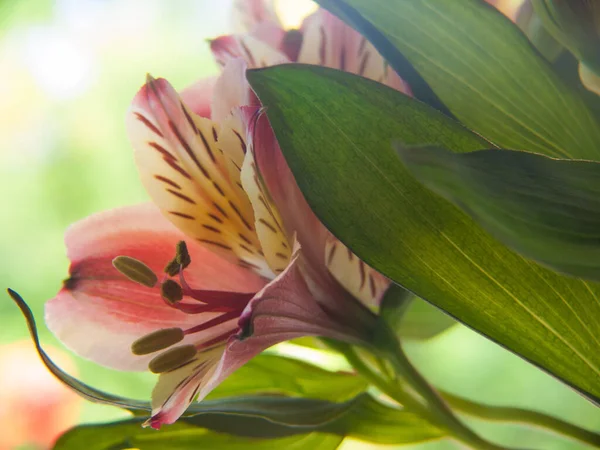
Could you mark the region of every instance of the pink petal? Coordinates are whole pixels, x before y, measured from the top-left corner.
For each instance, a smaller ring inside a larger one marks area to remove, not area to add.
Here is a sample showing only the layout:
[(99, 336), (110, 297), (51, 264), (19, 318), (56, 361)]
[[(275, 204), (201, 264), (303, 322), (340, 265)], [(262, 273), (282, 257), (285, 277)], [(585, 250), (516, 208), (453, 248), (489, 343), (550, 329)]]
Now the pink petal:
[(275, 11), (273, 0), (234, 0), (233, 7), (233, 20), (236, 31), (241, 32), (248, 32), (254, 29), (256, 26), (266, 22), (270, 22), (279, 25), (279, 20)]
[(49, 327), (67, 346), (80, 355), (102, 364), (124, 370), (143, 370), (152, 356), (143, 357), (133, 356), (130, 351), (130, 344), (138, 338), (160, 328), (177, 327), (188, 328), (202, 320), (196, 315), (188, 315), (166, 305), (160, 296), (159, 290), (144, 287), (128, 280), (112, 267), (112, 258), (125, 254), (143, 261), (158, 275), (173, 257), (177, 241), (186, 240), (193, 264), (185, 271), (188, 282), (198, 289), (225, 290), (240, 292), (252, 292), (261, 289), (265, 280), (249, 271), (234, 265), (186, 237), (165, 219), (157, 208), (150, 204), (122, 208), (93, 215), (71, 226), (66, 234), (67, 253), (71, 260), (70, 277), (56, 297), (46, 303), (46, 320)]
[[(205, 395), (230, 374), (265, 349), (280, 342), (304, 336), (316, 336), (327, 337), (353, 343), (360, 343), (364, 335), (352, 326), (333, 320), (329, 311), (325, 311), (312, 294), (302, 270), (302, 256), (300, 251), (294, 258), (286, 270), (257, 294), (249, 304), (240, 320), (241, 335), (231, 337), (221, 360), (211, 379), (201, 393), (201, 397)], [(250, 336), (244, 337), (243, 333), (250, 331)]]
[(180, 93), (181, 98), (190, 110), (201, 117), (210, 118), (211, 116), (211, 103), (213, 96), (213, 89), (217, 80), (217, 76), (202, 79), (193, 84), (182, 91)]
[(249, 87), (245, 73), (247, 68), (247, 64), (243, 58), (239, 57), (227, 61), (220, 76), (218, 78), (215, 84), (212, 102), (212, 120), (217, 123), (223, 123), (231, 116), (234, 111), (241, 106), (250, 105), (259, 106), (259, 101)]

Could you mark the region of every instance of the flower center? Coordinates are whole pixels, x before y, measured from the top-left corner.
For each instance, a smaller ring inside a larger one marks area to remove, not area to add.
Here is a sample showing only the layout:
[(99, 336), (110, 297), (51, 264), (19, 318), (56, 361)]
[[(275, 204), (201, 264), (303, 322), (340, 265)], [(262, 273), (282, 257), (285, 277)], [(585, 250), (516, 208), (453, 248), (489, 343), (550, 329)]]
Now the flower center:
[[(161, 296), (167, 305), (186, 314), (199, 315), (199, 324), (186, 329), (174, 327), (157, 330), (136, 340), (131, 347), (132, 353), (136, 355), (147, 355), (161, 351), (149, 364), (150, 370), (155, 373), (164, 373), (180, 368), (196, 360), (198, 352), (213, 348), (225, 342), (237, 329), (237, 322), (230, 327), (221, 326), (240, 317), (247, 304), (255, 296), (254, 292), (247, 293), (200, 289), (193, 289), (186, 280), (184, 270), (192, 263), (184, 241), (177, 244), (176, 256), (164, 269), (165, 274), (160, 282), (157, 275), (141, 261), (125, 256), (119, 256), (113, 260), (113, 266), (130, 280), (148, 287), (160, 289)], [(183, 345), (177, 345), (188, 336), (195, 336), (197, 339)], [(216, 333), (205, 333), (217, 327), (225, 329)]]

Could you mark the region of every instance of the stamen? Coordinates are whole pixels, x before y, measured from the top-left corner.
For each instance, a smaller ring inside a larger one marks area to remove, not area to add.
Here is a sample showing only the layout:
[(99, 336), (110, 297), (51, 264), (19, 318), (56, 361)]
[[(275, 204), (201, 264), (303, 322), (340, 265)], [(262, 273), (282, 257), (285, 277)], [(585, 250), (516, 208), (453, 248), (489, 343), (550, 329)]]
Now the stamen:
[(183, 291), (180, 285), (174, 280), (168, 279), (162, 283), (161, 288), (161, 295), (166, 301), (172, 305), (182, 300), (183, 296)]
[(183, 270), (179, 274), (179, 278), (183, 291), (184, 295), (188, 296), (197, 301), (204, 303), (204, 304), (230, 308), (244, 308), (247, 303), (254, 297), (255, 293), (245, 293), (225, 291), (207, 290), (202, 290), (192, 289), (187, 282), (183, 273)]
[(185, 345), (170, 349), (151, 360), (149, 364), (149, 368), (151, 372), (159, 374), (171, 371), (181, 367), (193, 360), (197, 353), (196, 347), (193, 345)]
[(134, 342), (131, 346), (132, 353), (136, 355), (146, 355), (161, 350), (165, 349), (183, 340), (184, 336), (183, 330), (179, 328), (167, 328), (158, 330), (140, 338)]
[(132, 281), (150, 288), (154, 287), (159, 279), (152, 270), (142, 262), (136, 259), (126, 256), (118, 256), (112, 260), (113, 266), (122, 274)]
[(239, 317), (239, 311), (231, 311), (214, 318), (203, 323), (188, 329), (182, 332), (186, 335), (197, 333), (219, 325), (228, 321)]
[(257, 294), (255, 293), (247, 293), (223, 291), (205, 290), (196, 290), (192, 289), (189, 291), (185, 291), (185, 295), (189, 296), (194, 299), (207, 305), (224, 306), (232, 308), (244, 308), (249, 301)]

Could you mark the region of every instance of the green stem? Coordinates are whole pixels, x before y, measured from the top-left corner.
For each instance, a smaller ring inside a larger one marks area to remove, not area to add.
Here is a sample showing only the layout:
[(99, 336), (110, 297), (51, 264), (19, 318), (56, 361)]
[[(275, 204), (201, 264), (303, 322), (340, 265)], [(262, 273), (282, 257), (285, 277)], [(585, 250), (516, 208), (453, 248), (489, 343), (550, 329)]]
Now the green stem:
[(421, 395), (422, 399), (416, 397), (395, 380), (387, 380), (366, 364), (354, 349), (350, 345), (336, 341), (324, 340), (329, 346), (343, 354), (351, 365), (373, 385), (403, 406), (420, 415), (435, 425), (448, 431), (450, 437), (477, 450), (509, 450), (504, 447), (499, 446), (484, 440), (464, 425), (453, 413), (444, 401), (409, 362), (399, 345), (395, 352), (386, 355), (394, 368), (405, 380), (415, 392)]
[(410, 409), (424, 416), (430, 416), (429, 412), (420, 401), (411, 394), (395, 383), (391, 383), (381, 376), (365, 363), (354, 349), (350, 345), (332, 341), (327, 344), (344, 355), (344, 356), (354, 369), (381, 391), (397, 402), (401, 405)]
[(506, 448), (497, 445), (482, 438), (462, 423), (450, 408), (443, 398), (437, 392), (416, 369), (410, 362), (397, 340), (388, 340), (387, 345), (388, 350), (387, 355), (394, 368), (415, 391), (427, 402), (430, 411), (434, 416), (439, 424), (449, 431), (454, 438), (462, 443), (479, 450), (506, 450)]
[(551, 416), (539, 412), (513, 407), (492, 406), (478, 403), (443, 391), (439, 391), (440, 395), (445, 399), (448, 404), (456, 410), (468, 415), (478, 418), (490, 421), (511, 422), (515, 423), (533, 425), (573, 439), (600, 449), (600, 434), (587, 430)]

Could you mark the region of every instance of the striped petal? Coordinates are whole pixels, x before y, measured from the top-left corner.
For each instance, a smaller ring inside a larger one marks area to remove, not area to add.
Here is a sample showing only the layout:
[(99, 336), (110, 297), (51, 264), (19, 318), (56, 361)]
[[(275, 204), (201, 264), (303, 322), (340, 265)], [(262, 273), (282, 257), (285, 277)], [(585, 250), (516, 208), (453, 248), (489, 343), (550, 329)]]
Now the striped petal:
[(305, 19), (302, 28), (304, 39), (297, 62), (329, 67), (357, 74), (376, 81), (390, 85), (404, 92), (409, 92), (408, 87), (388, 65), (370, 42), (365, 38), (338, 18), (324, 9), (321, 9)]
[(135, 97), (127, 117), (128, 132), (135, 151), (136, 162), (146, 190), (168, 219), (173, 223), (187, 236), (201, 243), (234, 263), (255, 268), (256, 272), (268, 277), (273, 275), (260, 253), (260, 244), (254, 228), (254, 219), (251, 205), (246, 196), (242, 195), (227, 166), (231, 158), (226, 148), (218, 145), (220, 127), (211, 120), (197, 116), (186, 107), (165, 79), (150, 79)]
[[(254, 163), (254, 169), (258, 174), (258, 178), (263, 185), (262, 191), (268, 193), (269, 202), (273, 205), (272, 210), (277, 211), (276, 217), (284, 230), (289, 243), (295, 235), (302, 248), (303, 254), (310, 261), (312, 265), (326, 272), (323, 255), (325, 247), (325, 243), (329, 233), (313, 213), (303, 196), (284, 158), (267, 118), (265, 114), (260, 114), (258, 108), (243, 108), (239, 111), (243, 117), (247, 132), (248, 153), (253, 152), (252, 160), (248, 164)], [(260, 200), (252, 202), (258, 205)], [(253, 197), (258, 198), (255, 193)]]
[(185, 411), (194, 399), (211, 378), (223, 354), (224, 346), (220, 346), (203, 353), (198, 354), (194, 360), (182, 367), (160, 375), (157, 383), (152, 393), (152, 416), (144, 425), (159, 429), (162, 425), (174, 423)]
[[(286, 268), (290, 261), (292, 250), (284, 229), (282, 220), (278, 210), (267, 190), (262, 180), (258, 176), (254, 154), (252, 150), (246, 153), (241, 173), (242, 184), (253, 206), (255, 218), (255, 225), (266, 260), (273, 272), (279, 274)], [(260, 113), (256, 108), (250, 108), (246, 115)]]
[[(180, 327), (185, 328), (195, 326), (200, 322), (210, 320), (215, 314), (202, 316), (185, 314), (165, 304), (158, 289), (148, 288), (128, 280), (112, 267), (112, 261), (116, 256), (125, 255), (141, 260), (158, 274), (173, 257), (177, 242), (186, 238), (180, 231), (165, 219), (153, 204), (122, 208), (93, 215), (71, 226), (65, 236), (68, 256), (71, 261), (70, 276), (57, 296), (45, 304), (46, 322), (53, 333), (73, 351), (98, 363), (123, 370), (145, 370), (150, 357), (133, 356), (129, 347), (137, 339), (160, 328)], [(189, 283), (200, 289), (245, 292), (257, 292), (264, 284), (264, 280), (252, 272), (233, 265), (199, 244), (188, 239), (188, 247), (193, 263), (186, 271)], [(192, 339), (210, 339), (222, 330), (215, 330), (206, 335), (195, 334)]]
[(368, 306), (377, 307), (382, 296), (389, 286), (389, 280), (385, 277), (362, 261), (337, 239), (332, 236), (327, 240), (325, 253), (326, 263), (327, 267), (336, 280), (350, 293)]
[(210, 46), (216, 61), (219, 65), (224, 66), (232, 59), (241, 58), (245, 60), (249, 68), (255, 68), (266, 67), (290, 62), (286, 55), (268, 43), (250, 34), (242, 34), (238, 35), (230, 35), (218, 37), (210, 42)]

